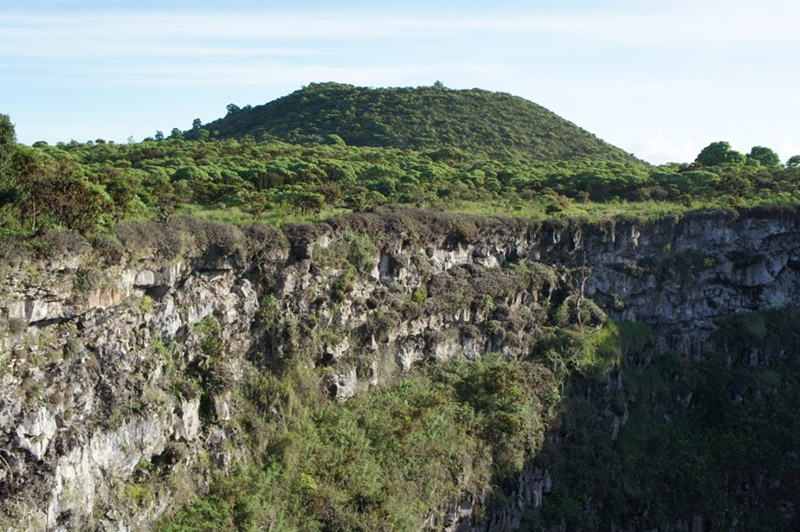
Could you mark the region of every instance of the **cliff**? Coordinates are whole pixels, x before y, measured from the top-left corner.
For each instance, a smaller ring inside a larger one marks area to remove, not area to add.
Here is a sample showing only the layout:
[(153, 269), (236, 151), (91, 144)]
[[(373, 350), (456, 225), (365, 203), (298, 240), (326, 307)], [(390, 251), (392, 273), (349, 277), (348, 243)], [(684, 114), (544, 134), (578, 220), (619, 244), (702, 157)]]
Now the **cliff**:
[[(168, 225), (122, 225), (117, 242), (88, 242), (56, 235), (47, 253), (16, 253), (6, 258), (0, 304), (0, 497), (4, 501), (0, 519), (5, 528), (29, 530), (148, 530), (159, 516), (206, 492), (213, 474), (250, 461), (246, 434), (238, 420), (242, 384), (254, 375), (279, 371), (294, 358), (306, 356), (332, 401), (342, 401), (398, 380), (417, 364), (500, 352), (507, 359), (521, 359), (540, 350), (542, 329), (571, 325), (598, 329), (608, 319), (643, 322), (657, 327), (656, 348), (643, 351), (645, 359), (669, 347), (697, 360), (708, 347), (716, 319), (734, 313), (800, 306), (800, 219), (796, 208), (717, 212), (653, 221), (617, 219), (594, 223), (570, 220), (540, 222), (516, 219), (463, 217), (408, 210), (346, 216), (323, 223), (287, 225), (282, 230), (256, 225), (244, 230), (182, 218)], [(537, 507), (554, 480), (545, 466), (524, 470), (513, 498), (521, 509), (501, 510), (478, 527), (510, 529), (520, 522), (524, 507)], [(465, 502), (449, 508), (432, 508), (427, 527), (466, 526), (481, 493), (464, 493)], [(143, 480), (154, 466), (168, 472), (171, 481), (155, 490)], [(626, 416), (614, 419), (618, 431)]]

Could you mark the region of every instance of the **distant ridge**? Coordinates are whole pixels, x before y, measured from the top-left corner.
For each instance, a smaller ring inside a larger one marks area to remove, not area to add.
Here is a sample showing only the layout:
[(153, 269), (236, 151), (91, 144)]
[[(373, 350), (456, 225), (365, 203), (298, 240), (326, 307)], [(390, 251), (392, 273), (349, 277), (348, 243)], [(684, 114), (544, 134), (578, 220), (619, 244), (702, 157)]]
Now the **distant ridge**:
[(367, 88), (335, 83), (313, 83), (286, 96), (263, 105), (241, 108), (230, 105), (228, 115), (202, 127), (224, 138), (239, 138), (250, 135), (258, 139), (273, 138), (295, 143), (319, 142), (329, 135), (338, 135), (349, 145), (425, 150), (453, 148), (482, 153), (495, 158), (523, 157), (547, 161), (583, 157), (623, 161), (635, 160), (632, 156), (538, 105), (520, 97), (477, 89), (465, 90), (452, 90), (437, 84), (433, 86), (413, 88)]

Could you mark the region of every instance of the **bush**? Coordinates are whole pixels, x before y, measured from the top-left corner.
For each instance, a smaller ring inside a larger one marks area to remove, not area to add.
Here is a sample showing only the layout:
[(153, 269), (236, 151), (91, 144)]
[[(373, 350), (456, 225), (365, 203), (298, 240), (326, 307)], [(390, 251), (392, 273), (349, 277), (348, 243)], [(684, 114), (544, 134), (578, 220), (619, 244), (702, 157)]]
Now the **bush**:
[(423, 284), (413, 291), (411, 298), (413, 302), (421, 306), (423, 305), (428, 296), (427, 285)]
[(120, 263), (124, 255), (125, 250), (119, 240), (109, 235), (96, 235), (92, 237), (91, 242), (92, 247), (105, 264), (110, 265), (116, 265)]
[(44, 259), (62, 259), (66, 257), (73, 257), (87, 253), (91, 250), (90, 244), (81, 236), (71, 231), (65, 230), (54, 230), (46, 233), (41, 237), (28, 243), (30, 247), (36, 251), (38, 256)]
[[(487, 485), (494, 475), (498, 483), (503, 476), (516, 474), (522, 466), (522, 458), (543, 443), (543, 425), (538, 423), (539, 393), (552, 388), (552, 380), (534, 378), (537, 373), (528, 363), (516, 364), (490, 356), (484, 361), (451, 363), (415, 371), (402, 382), (353, 398), (342, 404), (327, 403), (308, 415), (300, 415), (271, 438), (261, 464), (234, 470), (229, 478), (217, 477), (208, 496), (197, 501), (162, 525), (161, 531), (208, 530), (218, 526), (236, 530), (272, 528), (288, 530), (415, 530), (432, 509), (441, 507), (465, 493), (473, 493)], [(280, 407), (280, 403), (267, 398), (287, 393), (271, 376), (256, 379), (249, 387), (248, 397), (254, 397), (262, 412)]]
[(338, 277), (333, 286), (332, 293), (332, 297), (334, 301), (341, 302), (345, 298), (347, 293), (351, 290), (355, 275), (355, 267), (350, 266)]

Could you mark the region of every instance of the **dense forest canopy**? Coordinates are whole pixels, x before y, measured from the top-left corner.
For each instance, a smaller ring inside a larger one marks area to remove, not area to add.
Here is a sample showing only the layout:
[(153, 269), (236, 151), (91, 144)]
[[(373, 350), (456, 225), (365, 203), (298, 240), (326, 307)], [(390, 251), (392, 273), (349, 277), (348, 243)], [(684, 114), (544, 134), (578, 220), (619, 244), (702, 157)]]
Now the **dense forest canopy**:
[[(8, 116), (0, 114), (0, 233), (23, 236), (41, 233), (54, 228), (87, 233), (108, 231), (117, 222), (128, 220), (168, 219), (175, 213), (187, 213), (242, 223), (267, 218), (274, 223), (333, 212), (371, 210), (391, 203), (464, 212), (534, 216), (564, 216), (596, 211), (628, 212), (637, 208), (646, 214), (691, 208), (744, 206), (759, 203), (795, 203), (800, 201), (800, 166), (797, 155), (783, 165), (772, 149), (756, 145), (747, 156), (732, 149), (727, 142), (714, 142), (704, 149), (693, 163), (653, 167), (604, 144), (583, 131), (523, 99), (481, 91), (453, 91), (438, 86), (415, 89), (361, 89), (345, 85), (315, 84), (266, 106), (250, 109), (230, 108), (226, 118), (204, 127), (198, 119), (186, 134), (176, 127), (168, 137), (161, 133), (138, 143), (117, 144), (99, 139), (87, 142), (16, 144), (13, 124)], [(356, 134), (354, 130), (401, 102), (409, 116), (430, 118), (454, 108), (458, 112), (436, 123), (443, 127), (432, 133), (421, 123), (395, 120), (397, 112), (387, 113), (382, 135), (369, 128)], [(557, 134), (534, 139), (520, 121), (504, 113), (512, 108), (547, 118)], [(270, 129), (296, 143), (243, 136), (251, 117), (269, 116)], [(493, 157), (473, 133), (491, 131), (507, 138), (508, 151)], [(405, 139), (417, 149), (350, 145), (359, 139), (375, 139), (377, 145), (388, 139)], [(339, 105), (360, 109), (357, 121), (340, 120)], [(439, 134), (456, 123), (472, 124), (464, 134), (451, 131), (446, 139)], [(489, 115), (503, 117), (511, 129), (484, 121)], [(334, 123), (355, 129), (330, 131)], [(536, 149), (526, 153), (522, 145), (533, 145)], [(286, 112), (287, 106), (300, 110), (293, 114)], [(566, 149), (575, 156), (563, 158)]]
[(289, 95), (263, 105), (242, 108), (230, 103), (226, 116), (202, 127), (197, 120), (188, 135), (200, 136), (200, 131), (208, 131), (211, 137), (238, 138), (251, 135), (258, 139), (275, 139), (295, 143), (320, 142), (334, 134), (349, 145), (399, 148), (421, 150), (451, 147), (504, 159), (522, 156), (547, 161), (579, 157), (599, 158), (630, 163), (633, 157), (542, 107), (520, 97), (476, 89), (454, 90), (446, 88), (439, 83), (433, 86), (413, 88), (369, 88), (333, 83), (311, 84)]

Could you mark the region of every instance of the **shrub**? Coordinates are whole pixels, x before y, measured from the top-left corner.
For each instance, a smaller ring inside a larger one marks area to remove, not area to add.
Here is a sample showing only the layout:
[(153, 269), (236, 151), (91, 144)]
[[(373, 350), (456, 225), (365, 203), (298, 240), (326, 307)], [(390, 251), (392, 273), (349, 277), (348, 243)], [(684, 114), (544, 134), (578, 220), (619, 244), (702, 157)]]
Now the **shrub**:
[(36, 250), (38, 255), (44, 259), (61, 259), (65, 257), (74, 257), (88, 252), (91, 248), (89, 243), (80, 235), (68, 230), (54, 230), (46, 232), (42, 237), (29, 242), (29, 246)]
[(355, 268), (350, 265), (337, 279), (332, 288), (332, 296), (334, 301), (340, 302), (346, 297), (347, 292), (351, 290), (355, 276)]
[(428, 297), (427, 285), (423, 284), (413, 291), (411, 298), (413, 302), (421, 306), (422, 306)]
[[(316, 407), (311, 415), (300, 414), (269, 440), (262, 463), (234, 470), (229, 478), (219, 477), (212, 483), (210, 496), (197, 500), (162, 526), (162, 531), (205, 530), (218, 525), (240, 530), (270, 528), (305, 530), (416, 530), (432, 508), (441, 507), (465, 493), (480, 489), (494, 476), (499, 481), (520, 471), (525, 454), (542, 444), (543, 426), (535, 413), (539, 404), (538, 391), (552, 388), (552, 381), (532, 378), (536, 373), (528, 363), (512, 363), (490, 356), (484, 361), (472, 362), (461, 361), (415, 370), (404, 381), (337, 404), (329, 403)], [(261, 412), (283, 407), (267, 397), (278, 397), (286, 391), (271, 375), (256, 378), (248, 387), (248, 397), (254, 397)]]
[(95, 251), (105, 264), (110, 265), (115, 265), (120, 263), (125, 251), (119, 240), (109, 235), (96, 235), (91, 238), (91, 245)]

